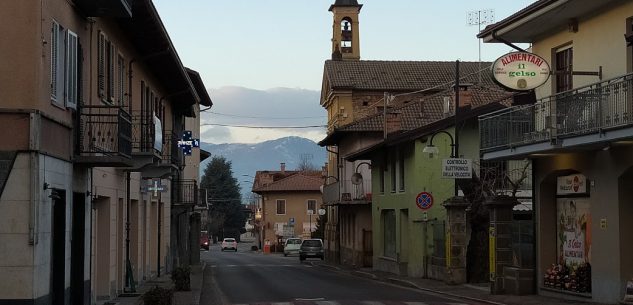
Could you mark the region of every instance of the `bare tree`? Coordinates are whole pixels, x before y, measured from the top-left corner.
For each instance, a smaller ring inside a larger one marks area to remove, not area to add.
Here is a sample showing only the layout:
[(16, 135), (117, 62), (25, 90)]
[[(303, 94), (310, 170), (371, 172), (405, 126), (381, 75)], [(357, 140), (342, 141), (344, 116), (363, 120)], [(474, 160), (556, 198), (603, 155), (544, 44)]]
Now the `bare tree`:
[(312, 163), (313, 155), (311, 154), (301, 154), (300, 156), (298, 165), (296, 170), (304, 172), (305, 171), (317, 171), (317, 167)]

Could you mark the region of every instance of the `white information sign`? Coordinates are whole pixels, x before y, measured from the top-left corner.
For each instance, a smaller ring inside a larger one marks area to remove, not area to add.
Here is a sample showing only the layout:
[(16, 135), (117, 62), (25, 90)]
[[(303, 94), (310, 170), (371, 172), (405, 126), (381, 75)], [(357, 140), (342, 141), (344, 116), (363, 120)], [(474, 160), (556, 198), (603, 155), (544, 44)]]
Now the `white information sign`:
[(472, 159), (456, 158), (449, 158), (447, 159), (443, 159), (442, 164), (442, 178), (451, 179), (468, 179), (472, 178)]

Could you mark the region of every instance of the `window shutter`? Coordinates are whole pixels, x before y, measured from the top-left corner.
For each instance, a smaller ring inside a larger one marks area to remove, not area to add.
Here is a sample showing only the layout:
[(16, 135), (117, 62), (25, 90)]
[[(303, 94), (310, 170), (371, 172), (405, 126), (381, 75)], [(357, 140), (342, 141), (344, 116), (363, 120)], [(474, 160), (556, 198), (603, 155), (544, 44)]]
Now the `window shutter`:
[(109, 44), (108, 65), (108, 88), (107, 93), (108, 91), (108, 96), (109, 101), (114, 102), (115, 100), (115, 52), (116, 54), (114, 45), (110, 40)]
[(65, 88), (66, 91), (65, 96), (66, 107), (74, 109), (78, 108), (77, 107), (77, 95), (78, 87), (77, 83), (78, 77), (77, 78), (78, 62), (78, 38), (76, 34), (70, 31), (67, 31), (66, 44), (66, 60), (65, 64), (66, 72), (65, 83), (66, 81)]
[(101, 32), (99, 32), (98, 37), (98, 96), (102, 98), (105, 96), (105, 35)]
[(117, 90), (119, 103), (121, 106), (125, 106), (125, 61), (123, 57), (119, 55), (118, 58), (118, 92)]
[(53, 21), (51, 29), (51, 42), (50, 40), (51, 48), (51, 80), (50, 84), (51, 94), (51, 98), (53, 101), (57, 101), (58, 92), (57, 91), (58, 66), (59, 46), (59, 24)]

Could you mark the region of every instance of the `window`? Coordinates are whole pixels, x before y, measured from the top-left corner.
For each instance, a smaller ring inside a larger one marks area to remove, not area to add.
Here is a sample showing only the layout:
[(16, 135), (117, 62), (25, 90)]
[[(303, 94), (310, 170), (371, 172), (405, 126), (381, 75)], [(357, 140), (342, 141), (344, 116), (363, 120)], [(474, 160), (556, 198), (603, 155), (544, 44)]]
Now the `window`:
[(307, 201), (307, 210), (309, 214), (311, 209), (312, 213), (312, 214), (316, 214), (317, 210), (316, 211), (317, 205), (317, 201), (312, 199), (308, 200)]
[(383, 256), (387, 257), (396, 258), (396, 216), (394, 210), (382, 210), (383, 226)]
[(279, 200), (276, 200), (276, 214), (279, 215), (285, 215), (286, 213), (286, 200), (281, 199), (277, 199)]
[(400, 150), (398, 156), (399, 157), (398, 162), (398, 179), (399, 189), (402, 193), (405, 189), (405, 172), (404, 153)]
[(555, 56), (556, 80), (556, 88), (555, 86), (556, 93), (567, 91), (573, 89), (573, 77), (572, 73), (573, 69), (573, 48), (569, 46), (557, 50)]
[(78, 36), (70, 30), (66, 30), (56, 22), (53, 22), (51, 29), (51, 73), (50, 77), (51, 99), (57, 105), (75, 109), (77, 104), (79, 88), (79, 53), (79, 45)]
[(101, 30), (98, 35), (97, 45), (98, 61), (97, 65), (98, 83), (98, 94), (102, 101), (109, 103), (115, 102), (117, 93), (115, 87), (116, 85), (115, 80), (116, 74), (115, 76), (116, 56), (117, 52), (114, 45)]
[(397, 178), (397, 172), (396, 174), (397, 166), (397, 158), (395, 154), (392, 154), (390, 160), (391, 166), (390, 164), (391, 188), (391, 192), (396, 192)]

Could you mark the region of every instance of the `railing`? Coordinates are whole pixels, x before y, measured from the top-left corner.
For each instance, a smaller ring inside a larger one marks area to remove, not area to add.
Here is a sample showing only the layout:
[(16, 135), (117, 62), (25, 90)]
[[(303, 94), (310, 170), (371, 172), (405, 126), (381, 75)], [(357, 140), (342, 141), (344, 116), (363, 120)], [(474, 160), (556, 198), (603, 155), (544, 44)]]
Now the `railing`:
[(323, 201), (326, 203), (336, 202), (341, 201), (341, 202), (350, 201), (372, 201), (371, 179), (363, 179), (359, 184), (355, 184), (350, 180), (343, 180), (324, 186), (323, 191)]
[[(153, 115), (139, 111), (132, 112), (132, 148), (134, 153), (152, 153), (158, 150), (158, 146), (155, 140), (162, 142), (160, 138), (162, 135), (162, 126), (155, 124)], [(159, 138), (155, 139), (157, 135)]]
[(171, 194), (172, 204), (179, 205), (198, 205), (198, 189), (196, 180), (190, 179), (186, 179), (180, 180), (172, 180)]
[(171, 131), (165, 131), (165, 135), (163, 141), (162, 155), (161, 162), (169, 164), (170, 163), (179, 166), (183, 164), (183, 154), (181, 149), (177, 145), (179, 138), (178, 134)]
[(120, 155), (130, 158), (132, 150), (131, 140), (132, 128), (131, 117), (122, 107), (116, 106), (97, 106), (89, 105), (81, 107), (78, 132), (78, 140), (77, 151), (79, 155), (94, 154), (96, 153), (106, 155)]
[(603, 130), (633, 125), (633, 74), (628, 74), (616, 78), (596, 83), (541, 99), (532, 105), (516, 106), (481, 116), (479, 121), (481, 146), (481, 150), (495, 150), (508, 148), (516, 146), (549, 141), (572, 136), (595, 133)]

